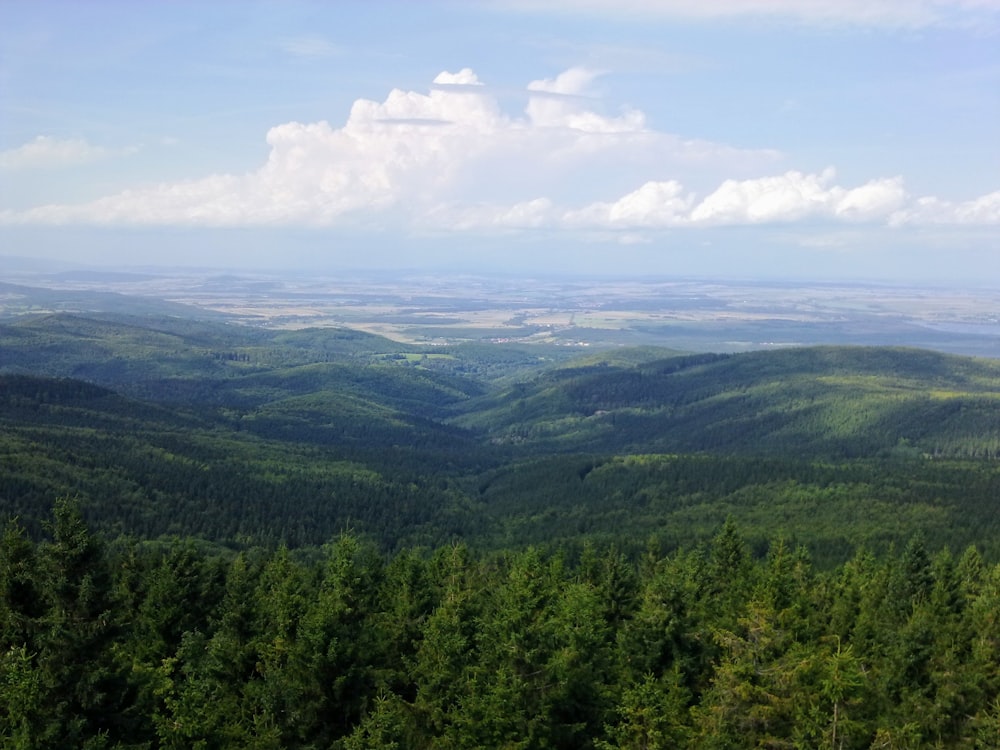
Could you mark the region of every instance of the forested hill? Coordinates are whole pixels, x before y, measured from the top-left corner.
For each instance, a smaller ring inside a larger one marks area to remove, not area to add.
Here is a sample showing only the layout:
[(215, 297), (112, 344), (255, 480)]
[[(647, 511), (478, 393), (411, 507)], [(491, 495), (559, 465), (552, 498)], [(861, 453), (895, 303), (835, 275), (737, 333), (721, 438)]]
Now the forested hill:
[(574, 359), (566, 347), (488, 345), (444, 347), (407, 345), (358, 331), (334, 328), (279, 331), (172, 317), (82, 316), (58, 314), (23, 318), (0, 325), (0, 372), (73, 378), (101, 385), (131, 398), (183, 407), (203, 406), (254, 417), (259, 425), (288, 419), (304, 431), (335, 416), (340, 425), (363, 420), (440, 429), (445, 422), (481, 436), (484, 443), (529, 452), (639, 452), (792, 453), (817, 456), (870, 456), (907, 448), (934, 456), (1000, 456), (1000, 362), (911, 349), (870, 347), (809, 347), (724, 355), (682, 355), (666, 350), (615, 350)]
[[(250, 374), (271, 373), (285, 368), (324, 363), (359, 365), (393, 365), (449, 375), (461, 375), (462, 389), (479, 380), (488, 382), (533, 371), (541, 365), (571, 359), (575, 351), (565, 347), (504, 346), (465, 344), (450, 347), (409, 345), (353, 329), (330, 327), (295, 330), (276, 330), (175, 316), (144, 316), (90, 313), (86, 315), (59, 313), (0, 320), (0, 372), (80, 378), (130, 394), (168, 401), (179, 383), (198, 381), (224, 382)], [(190, 401), (191, 395), (180, 390), (178, 399)]]
[(766, 453), (842, 457), (879, 455), (897, 451), (914, 451), (934, 456), (1000, 456), (1000, 363), (914, 349), (854, 347), (815, 347), (726, 355), (698, 355), (670, 358), (629, 367), (593, 366), (553, 370), (467, 405), (457, 424), (483, 432), (492, 442), (508, 444), (527, 451)]
[(979, 544), (986, 555), (999, 554), (1000, 363), (905, 349), (825, 347), (726, 355), (620, 350), (576, 359), (568, 347), (477, 345), (421, 348), (346, 329), (278, 331), (175, 318), (59, 315), (23, 318), (0, 325), (0, 515), (17, 516), (36, 534), (56, 497), (78, 497), (87, 519), (102, 531), (151, 538), (180, 533), (230, 545), (316, 545), (349, 528), (388, 549), (445, 544), (457, 537), (484, 548), (574, 545), (591, 538), (639, 549), (651, 534), (668, 550), (707, 540), (727, 517), (734, 517), (755, 547), (780, 534), (807, 544), (823, 564), (845, 559), (861, 546), (885, 549), (919, 531), (932, 546)]

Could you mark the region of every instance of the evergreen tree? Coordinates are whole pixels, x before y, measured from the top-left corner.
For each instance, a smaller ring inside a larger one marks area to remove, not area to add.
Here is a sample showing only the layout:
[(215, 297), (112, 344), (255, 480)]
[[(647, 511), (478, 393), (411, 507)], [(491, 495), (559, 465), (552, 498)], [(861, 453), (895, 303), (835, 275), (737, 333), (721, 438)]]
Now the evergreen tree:
[(41, 687), (39, 702), (46, 719), (36, 739), (37, 747), (98, 746), (108, 738), (121, 737), (128, 728), (124, 702), (128, 688), (126, 673), (115, 661), (112, 646), (120, 632), (113, 592), (112, 579), (102, 543), (88, 532), (77, 501), (61, 498), (55, 503), (50, 530), (52, 539), (39, 547), (40, 591), (45, 610), (40, 620), (36, 645)]
[(691, 694), (683, 687), (680, 671), (674, 670), (657, 679), (651, 674), (645, 675), (641, 680), (626, 687), (615, 710), (615, 721), (604, 729), (608, 739), (598, 739), (595, 744), (597, 750), (670, 750), (687, 747), (691, 731), (688, 721), (688, 702)]
[(38, 630), (38, 622), (43, 612), (43, 601), (40, 589), (40, 574), (35, 546), (26, 536), (23, 528), (15, 521), (11, 521), (5, 528), (0, 545), (0, 645), (22, 646), (33, 642)]
[(424, 622), (414, 658), (412, 675), (415, 685), (414, 709), (420, 726), (428, 735), (440, 738), (451, 736), (451, 727), (459, 714), (464, 695), (473, 676), (473, 666), (478, 656), (476, 649), (476, 628), (482, 605), (474, 586), (484, 586), (473, 576), (468, 549), (462, 545), (455, 545), (438, 551), (429, 564), (430, 583), (437, 588), (437, 605)]

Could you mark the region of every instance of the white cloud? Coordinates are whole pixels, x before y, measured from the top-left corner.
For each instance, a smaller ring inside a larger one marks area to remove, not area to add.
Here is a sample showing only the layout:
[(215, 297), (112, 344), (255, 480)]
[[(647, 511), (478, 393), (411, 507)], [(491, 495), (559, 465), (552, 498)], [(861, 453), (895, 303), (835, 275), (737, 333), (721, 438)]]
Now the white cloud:
[(598, 73), (582, 68), (571, 68), (553, 79), (544, 79), (531, 82), (528, 86), (530, 96), (526, 111), (530, 122), (537, 127), (563, 127), (590, 133), (616, 133), (641, 132), (647, 127), (644, 115), (636, 110), (627, 110), (621, 117), (613, 118), (604, 117), (587, 108), (587, 90)]
[(890, 225), (897, 226), (914, 224), (921, 225), (989, 225), (1000, 224), (1000, 189), (970, 201), (955, 203), (932, 197), (924, 197), (917, 200), (910, 205), (894, 213), (890, 218)]
[(1000, 224), (1000, 192), (956, 206), (934, 199), (921, 199), (906, 209), (907, 194), (900, 177), (877, 179), (851, 189), (832, 184), (835, 174), (831, 168), (817, 175), (791, 171), (784, 174), (742, 181), (728, 180), (702, 199), (675, 180), (650, 182), (612, 202), (596, 202), (578, 209), (562, 209), (548, 199), (536, 199), (510, 207), (488, 204), (440, 207), (425, 219), (427, 225), (459, 231), (493, 228), (541, 228), (623, 232), (622, 236), (636, 236), (631, 231), (691, 227), (741, 226), (803, 222), (875, 223), (886, 225), (941, 223)]
[(451, 73), (447, 71), (443, 71), (435, 77), (433, 83), (439, 86), (461, 86), (465, 85), (478, 86), (484, 85), (470, 68), (465, 68), (456, 73)]
[(705, 20), (759, 17), (781, 19), (810, 24), (843, 24), (895, 28), (918, 28), (934, 26), (971, 25), (987, 25), (993, 27), (1000, 21), (1000, 0), (712, 0), (708, 2), (694, 2), (690, 0), (505, 0), (495, 0), (490, 4), (501, 9), (528, 12), (586, 13), (619, 17), (623, 15), (670, 20)]
[(107, 149), (91, 145), (82, 139), (59, 139), (46, 136), (37, 136), (35, 139), (19, 147), (0, 152), (0, 169), (42, 169), (68, 167), (92, 162), (105, 157), (110, 153)]
[[(382, 101), (356, 100), (342, 128), (325, 122), (280, 124), (267, 132), (268, 161), (246, 174), (215, 174), (203, 178), (134, 189), (79, 205), (47, 205), (21, 211), (0, 211), (0, 223), (39, 224), (57, 223), (216, 226), (298, 225), (321, 226), (388, 226), (450, 231), (533, 229), (543, 228), (622, 233), (669, 228), (809, 222), (908, 224), (988, 224), (1000, 222), (1000, 191), (959, 205), (935, 198), (909, 199), (901, 177), (877, 178), (856, 187), (837, 186), (832, 168), (813, 175), (793, 170), (767, 176), (780, 154), (685, 138), (651, 129), (642, 112), (627, 110), (613, 116), (599, 111), (603, 102), (590, 91), (597, 73), (575, 67), (551, 79), (532, 81), (524, 93), (526, 103), (522, 116), (509, 115), (471, 69), (440, 73), (427, 93), (394, 89)], [(43, 138), (4, 154), (5, 166), (86, 158), (105, 154), (81, 141), (55, 141)]]
[(629, 228), (652, 228), (676, 226), (687, 222), (694, 199), (693, 195), (686, 194), (680, 182), (672, 181), (648, 182), (635, 191), (611, 203), (595, 203), (582, 209), (567, 212), (563, 218), (564, 224), (574, 227)]
[(872, 221), (885, 220), (902, 206), (906, 198), (901, 178), (877, 179), (851, 190), (832, 184), (835, 173), (830, 169), (814, 176), (792, 170), (780, 175), (740, 181), (727, 179), (716, 190), (700, 200), (676, 181), (650, 182), (612, 203), (595, 203), (583, 209), (569, 212), (564, 217), (566, 225), (608, 228), (660, 228), (686, 226), (746, 225), (814, 220)]
[(543, 186), (564, 201), (586, 175), (599, 187), (602, 169), (704, 169), (773, 162), (774, 151), (745, 150), (704, 141), (692, 141), (646, 129), (642, 113), (632, 112), (610, 117), (595, 111), (595, 99), (581, 95), (595, 74), (573, 69), (550, 81), (535, 81), (524, 95), (527, 101), (524, 117), (510, 116), (502, 110), (497, 99), (470, 69), (439, 74), (428, 94), (394, 89), (382, 101), (356, 100), (344, 125), (337, 129), (327, 122), (307, 123), (290, 122), (271, 128), (266, 138), (270, 151), (265, 165), (244, 175), (214, 175), (201, 179), (132, 190), (77, 206), (53, 205), (2, 215), (4, 222), (69, 222), (212, 225), (295, 223), (318, 225), (373, 221), (424, 223), (442, 207), (457, 202), (467, 207), (487, 204), (490, 191), (503, 182), (507, 191), (504, 224), (523, 215), (510, 207), (544, 197)]
[(706, 224), (751, 224), (785, 222), (819, 218), (836, 218), (848, 220), (875, 220), (886, 217), (902, 205), (906, 197), (901, 178), (877, 179), (852, 190), (830, 184), (834, 176), (833, 170), (829, 169), (818, 175), (812, 175), (791, 171), (781, 175), (743, 181), (727, 180), (714, 192), (705, 198), (691, 213), (690, 218), (693, 223)]

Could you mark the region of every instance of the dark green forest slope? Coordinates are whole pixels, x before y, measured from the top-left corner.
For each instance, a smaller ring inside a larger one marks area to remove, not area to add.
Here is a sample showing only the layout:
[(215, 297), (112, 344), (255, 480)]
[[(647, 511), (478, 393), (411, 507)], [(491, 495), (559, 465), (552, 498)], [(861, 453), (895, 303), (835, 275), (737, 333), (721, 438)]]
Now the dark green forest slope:
[(807, 544), (822, 564), (842, 561), (860, 547), (883, 550), (919, 531), (933, 546), (978, 544), (989, 558), (997, 555), (1000, 424), (1000, 363), (905, 349), (824, 347), (729, 355), (683, 355), (667, 352), (617, 350), (572, 362), (565, 347), (415, 347), (343, 328), (277, 331), (181, 318), (59, 315), (20, 318), (0, 326), (0, 506), (35, 533), (55, 497), (78, 496), (88, 520), (104, 531), (154, 538), (172, 533), (228, 544), (317, 545), (346, 529), (368, 535), (386, 549), (442, 544), (459, 537), (486, 549), (610, 540), (638, 550), (651, 535), (668, 550), (706, 539), (728, 516), (737, 519), (754, 548), (763, 548), (776, 533)]
[(813, 347), (731, 355), (699, 355), (671, 358), (630, 367), (596, 366), (558, 369), (479, 400), (456, 423), (487, 432), (494, 441), (524, 446), (528, 451), (675, 452), (771, 453), (836, 457), (870, 456), (905, 447), (934, 456), (1000, 457), (1000, 363), (912, 349), (856, 347)]

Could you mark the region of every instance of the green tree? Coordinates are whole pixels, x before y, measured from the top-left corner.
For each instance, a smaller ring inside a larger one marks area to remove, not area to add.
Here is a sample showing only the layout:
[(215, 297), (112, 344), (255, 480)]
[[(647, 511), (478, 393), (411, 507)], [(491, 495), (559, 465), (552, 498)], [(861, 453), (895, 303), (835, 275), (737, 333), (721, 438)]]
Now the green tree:
[(0, 546), (0, 644), (11, 645), (22, 645), (33, 642), (38, 630), (38, 621), (43, 612), (43, 600), (39, 587), (40, 574), (35, 546), (26, 536), (23, 528), (15, 521), (11, 521), (5, 528)]
[(695, 553), (678, 553), (669, 558), (647, 565), (647, 571), (641, 583), (633, 615), (616, 630), (616, 654), (621, 680), (630, 683), (643, 680), (648, 673), (657, 678), (664, 677), (679, 668), (687, 684), (693, 684), (695, 672), (700, 672), (704, 644), (700, 634), (699, 601), (702, 588), (700, 558)]
[(60, 499), (55, 503), (50, 530), (52, 539), (39, 547), (40, 591), (45, 610), (40, 620), (36, 644), (41, 683), (40, 703), (47, 721), (36, 739), (37, 747), (83, 746), (127, 733), (129, 716), (124, 704), (128, 687), (125, 671), (115, 660), (112, 647), (121, 630), (112, 596), (113, 586), (102, 543), (90, 534), (83, 520), (79, 504), (72, 499)]
[(281, 547), (264, 563), (253, 594), (253, 617), (252, 636), (246, 647), (255, 660), (252, 675), (245, 683), (242, 698), (243, 713), (252, 717), (252, 736), (259, 746), (292, 747), (312, 739), (316, 732), (317, 712), (321, 689), (310, 666), (313, 655), (299, 643), (299, 630), (310, 601), (315, 593), (308, 584), (305, 570), (292, 561), (286, 547)]
[(715, 670), (710, 687), (703, 696), (695, 712), (696, 728), (694, 747), (715, 750), (779, 746), (779, 739), (791, 737), (793, 712), (792, 691), (794, 681), (793, 667), (784, 658), (792, 644), (789, 634), (778, 626), (776, 613), (768, 606), (753, 601), (739, 621), (736, 631), (720, 629), (715, 631), (715, 638), (722, 650), (722, 657)]
[(463, 545), (455, 545), (438, 551), (429, 564), (430, 584), (437, 589), (437, 604), (424, 623), (414, 657), (412, 675), (415, 685), (414, 709), (418, 724), (426, 734), (437, 737), (447, 737), (461, 709), (461, 703), (472, 675), (473, 666), (478, 656), (476, 638), (477, 622), (481, 615), (480, 595), (483, 591), (483, 584), (477, 585), (472, 571), (469, 550)]
[(155, 693), (159, 701), (154, 717), (159, 743), (170, 748), (197, 747), (209, 748), (248, 744), (254, 729), (245, 719), (243, 695), (246, 684), (255, 678), (256, 659), (251, 644), (254, 634), (254, 593), (260, 567), (242, 552), (232, 560), (227, 571), (223, 597), (216, 613), (213, 632), (208, 633), (198, 629), (184, 633), (175, 655), (164, 660), (155, 673)]
[(299, 702), (312, 702), (308, 707), (300, 705), (299, 710), (317, 717), (312, 741), (326, 743), (349, 734), (367, 712), (369, 704), (377, 694), (379, 666), (384, 664), (376, 623), (377, 597), (383, 573), (383, 561), (373, 548), (352, 535), (346, 534), (326, 547), (317, 586), (302, 615), (296, 638), (300, 653), (296, 661), (296, 670), (303, 670), (316, 685), (316, 692), (303, 691)]
[(11, 646), (0, 655), (0, 746), (20, 750), (30, 750), (36, 746), (36, 739), (43, 731), (44, 716), (40, 708), (42, 693), (41, 675), (36, 665), (34, 655), (22, 646)]
[(503, 576), (492, 584), (486, 594), (480, 625), (475, 632), (477, 659), (467, 679), (459, 710), (454, 712), (449, 733), (456, 747), (530, 747), (545, 744), (549, 738), (552, 684), (546, 668), (551, 646), (547, 638), (546, 623), (555, 591), (552, 573), (537, 549), (508, 554)]
[(334, 746), (339, 750), (371, 750), (375, 748), (382, 750), (413, 750), (420, 746), (416, 744), (409, 707), (402, 699), (391, 693), (382, 692), (375, 699), (370, 709), (352, 732)]
[(598, 750), (670, 750), (686, 747), (691, 731), (688, 721), (688, 704), (690, 693), (682, 684), (682, 676), (677, 669), (658, 679), (651, 674), (645, 675), (641, 680), (626, 687), (615, 710), (615, 721), (604, 729), (608, 739), (598, 739), (595, 744)]
[[(837, 750), (862, 746), (867, 739), (865, 724), (857, 718), (868, 692), (868, 686), (863, 663), (854, 654), (850, 645), (843, 646), (839, 638), (827, 638), (818, 644), (800, 645), (791, 656), (791, 661), (796, 664), (796, 679), (793, 694), (795, 716), (792, 737), (796, 748), (807, 750), (826, 748)], [(835, 648), (830, 647), (831, 640), (837, 644)]]

